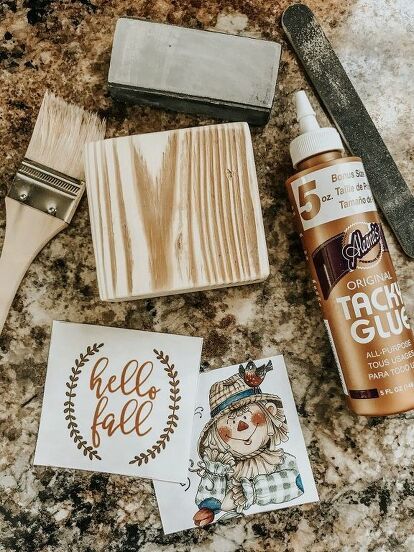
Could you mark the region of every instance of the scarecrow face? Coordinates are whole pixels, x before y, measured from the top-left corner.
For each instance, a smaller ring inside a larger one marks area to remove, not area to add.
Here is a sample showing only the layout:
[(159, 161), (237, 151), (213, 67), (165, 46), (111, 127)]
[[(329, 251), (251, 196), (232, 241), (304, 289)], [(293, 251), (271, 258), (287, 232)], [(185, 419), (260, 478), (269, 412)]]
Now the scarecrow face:
[[(269, 436), (267, 422), (265, 414), (257, 403), (252, 403), (238, 409), (225, 414), (217, 420), (217, 429), (220, 436), (233, 451), (241, 455), (253, 453), (268, 442)], [(276, 412), (276, 407), (272, 402), (264, 403), (262, 404), (268, 412), (274, 415)]]

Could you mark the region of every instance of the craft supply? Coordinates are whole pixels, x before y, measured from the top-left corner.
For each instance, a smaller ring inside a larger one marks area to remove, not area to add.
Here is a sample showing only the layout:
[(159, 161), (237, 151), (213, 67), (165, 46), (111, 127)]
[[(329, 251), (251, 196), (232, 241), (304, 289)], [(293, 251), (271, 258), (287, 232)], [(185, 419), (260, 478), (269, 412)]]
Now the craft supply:
[(319, 302), (322, 308), (325, 323), (349, 406), (358, 414), (378, 416), (403, 412), (414, 408), (414, 355), (413, 336), (376, 207), (361, 159), (357, 157), (344, 157), (340, 136), (334, 128), (320, 128), (305, 92), (301, 91), (296, 94), (297, 115), (301, 133), (291, 144), (292, 163), (299, 172), (287, 181), (287, 189), (298, 224)]
[(201, 338), (54, 321), (52, 333), (41, 418), (34, 462), (39, 465), (56, 466), (106, 472), (179, 482), (186, 477), (191, 441), (191, 436), (202, 345)]
[[(319, 501), (285, 365), (281, 355), (200, 374), (200, 379), (195, 411), (190, 461), (187, 476), (180, 485), (158, 481), (154, 485), (164, 531), (167, 534), (227, 519)], [(249, 381), (247, 376), (249, 372), (264, 374), (260, 386)]]
[(292, 4), (283, 14), (282, 25), (307, 74), (351, 153), (363, 159), (370, 185), (376, 201), (394, 232), (404, 252), (414, 258), (414, 198), (357, 93), (319, 24), (309, 8), (302, 4)]
[(248, 125), (244, 123), (225, 124), (116, 138), (88, 144), (85, 151), (85, 171), (98, 280), (101, 299), (113, 301), (142, 298), (243, 284), (265, 280), (268, 274), (269, 268), (251, 139)]
[(116, 24), (108, 81), (110, 93), (115, 98), (177, 111), (202, 114), (231, 121), (246, 121), (260, 126), (268, 121), (274, 97), (281, 49), (279, 44), (264, 40), (185, 28), (130, 18), (120, 18)]
[(84, 191), (83, 174), (83, 147), (86, 142), (104, 138), (105, 124), (96, 115), (86, 112), (82, 108), (69, 104), (50, 93), (46, 93), (42, 103), (33, 133), (25, 156), (18, 170), (5, 201), (6, 207), (6, 232), (0, 260), (0, 334), (15, 295), (22, 279), (32, 261), (43, 247), (58, 233), (69, 225)]

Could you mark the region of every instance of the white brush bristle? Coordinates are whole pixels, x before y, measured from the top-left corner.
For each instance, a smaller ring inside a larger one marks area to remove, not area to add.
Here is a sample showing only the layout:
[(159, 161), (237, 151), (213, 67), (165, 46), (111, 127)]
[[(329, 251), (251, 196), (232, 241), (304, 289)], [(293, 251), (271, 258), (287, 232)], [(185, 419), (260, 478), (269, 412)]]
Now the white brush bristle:
[(99, 118), (96, 114), (86, 111), (82, 108), (69, 103), (49, 92), (46, 91), (37, 119), (34, 129), (26, 154), (26, 158), (71, 177), (78, 179), (84, 179), (83, 153), (84, 145), (89, 142), (97, 141), (103, 139), (105, 134), (105, 121)]

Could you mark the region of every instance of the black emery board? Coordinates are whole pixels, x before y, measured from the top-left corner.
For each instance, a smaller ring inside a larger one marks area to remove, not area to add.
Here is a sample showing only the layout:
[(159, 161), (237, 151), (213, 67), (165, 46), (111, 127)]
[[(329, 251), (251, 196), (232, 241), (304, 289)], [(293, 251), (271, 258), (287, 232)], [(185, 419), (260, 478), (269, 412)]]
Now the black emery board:
[(402, 248), (407, 255), (414, 258), (414, 197), (403, 178), (372, 120), (322, 29), (311, 10), (305, 4), (294, 4), (286, 9), (282, 17), (282, 26), (293, 48), (303, 65), (308, 76), (341, 135), (350, 152), (354, 155), (362, 158), (373, 195), (397, 238)]

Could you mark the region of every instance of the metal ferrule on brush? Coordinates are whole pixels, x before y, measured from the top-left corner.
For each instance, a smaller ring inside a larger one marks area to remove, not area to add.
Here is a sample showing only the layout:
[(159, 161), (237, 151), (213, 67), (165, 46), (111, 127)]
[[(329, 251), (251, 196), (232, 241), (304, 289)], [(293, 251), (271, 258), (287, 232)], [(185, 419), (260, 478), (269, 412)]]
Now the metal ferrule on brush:
[(8, 196), (24, 204), (58, 218), (69, 224), (82, 197), (85, 187), (85, 183), (81, 181), (63, 174), (50, 168), (25, 158), (22, 162), (19, 168), (9, 191)]

